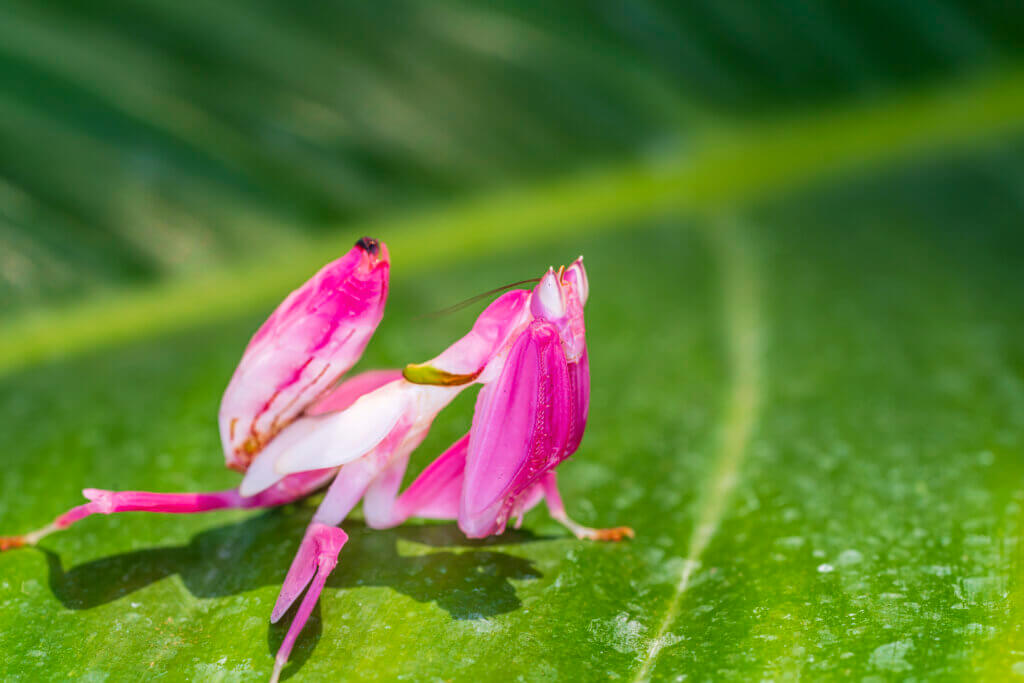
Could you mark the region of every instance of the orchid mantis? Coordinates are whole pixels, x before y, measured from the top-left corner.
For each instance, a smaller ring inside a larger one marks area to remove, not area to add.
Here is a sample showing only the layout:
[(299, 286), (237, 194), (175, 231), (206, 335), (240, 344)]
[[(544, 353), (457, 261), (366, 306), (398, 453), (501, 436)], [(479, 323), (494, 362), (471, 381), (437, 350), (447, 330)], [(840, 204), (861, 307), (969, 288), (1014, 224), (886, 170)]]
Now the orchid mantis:
[[(92, 514), (131, 511), (189, 513), (224, 508), (250, 508), (283, 505), (330, 485), (300, 544), (270, 618), (276, 623), (306, 591), (275, 659), (272, 681), (277, 680), (348, 538), (339, 525), (362, 499), (366, 524), (372, 528), (393, 528), (412, 516), (454, 520), (470, 539), (502, 533), (511, 518), (520, 524), (525, 513), (544, 499), (552, 517), (582, 539), (617, 540), (634, 535), (630, 528), (592, 529), (575, 523), (567, 515), (558, 490), (554, 468), (579, 447), (587, 419), (590, 387), (583, 310), (590, 289), (581, 258), (567, 267), (546, 272), (533, 290), (512, 290), (497, 298), (477, 319), (471, 331), (432, 360), (397, 370), (368, 371), (337, 382), (358, 360), (381, 319), (388, 291), (390, 262), (385, 244), (363, 237), (345, 256), (331, 263), (284, 300), (252, 338), (223, 396), (218, 420), (227, 465), (245, 474), (238, 488), (222, 492), (174, 494), (84, 489), (88, 503), (73, 508), (39, 531), (0, 539), (0, 550), (37, 543), (42, 537)], [(466, 388), (481, 384), (471, 429), (428, 466), (403, 493), (398, 493), (411, 453), (422, 443), (436, 415)]]

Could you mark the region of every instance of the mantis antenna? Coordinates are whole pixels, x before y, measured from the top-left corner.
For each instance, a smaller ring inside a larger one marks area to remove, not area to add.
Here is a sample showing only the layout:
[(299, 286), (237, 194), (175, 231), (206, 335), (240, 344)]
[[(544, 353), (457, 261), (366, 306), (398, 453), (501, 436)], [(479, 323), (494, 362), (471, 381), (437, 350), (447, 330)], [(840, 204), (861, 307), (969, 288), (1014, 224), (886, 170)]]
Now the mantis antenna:
[(532, 278), (508, 284), (471, 297), (446, 308), (416, 316), (417, 319), (430, 318), (435, 318), (454, 313), (463, 309), (483, 299), (508, 290), (521, 285), (539, 282), (541, 278)]

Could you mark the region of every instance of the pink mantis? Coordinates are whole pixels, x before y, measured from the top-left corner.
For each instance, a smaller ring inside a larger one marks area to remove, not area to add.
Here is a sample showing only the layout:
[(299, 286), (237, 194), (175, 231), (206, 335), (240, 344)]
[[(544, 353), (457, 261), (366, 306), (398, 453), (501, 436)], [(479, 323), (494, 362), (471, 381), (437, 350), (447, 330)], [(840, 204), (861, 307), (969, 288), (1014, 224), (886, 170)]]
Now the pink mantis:
[[(556, 272), (549, 268), (532, 291), (514, 289), (497, 298), (477, 319), (470, 332), (432, 360), (398, 370), (368, 371), (336, 383), (358, 360), (382, 317), (389, 284), (390, 257), (384, 244), (364, 237), (345, 256), (331, 263), (285, 299), (251, 339), (221, 401), (219, 424), (227, 465), (245, 474), (238, 489), (207, 493), (157, 493), (84, 489), (89, 502), (71, 509), (43, 528), (20, 536), (0, 538), (0, 550), (29, 545), (92, 514), (137, 511), (190, 513), (227, 508), (258, 508), (286, 504), (330, 485), (300, 544), (270, 618), (276, 623), (306, 591), (277, 655), (271, 680), (276, 682), (348, 538), (339, 525), (361, 499), (367, 526), (380, 529), (398, 526), (411, 516), (454, 520), (470, 539), (502, 533), (514, 517), (517, 527), (525, 513), (544, 499), (552, 517), (581, 539), (616, 540), (634, 536), (631, 528), (591, 529), (570, 520), (561, 501), (554, 469), (578, 448), (587, 420), (590, 387), (583, 310), (590, 290), (581, 258)], [(428, 466), (403, 493), (399, 491), (410, 455), (424, 439), (436, 415), (471, 384), (481, 384), (471, 429)]]

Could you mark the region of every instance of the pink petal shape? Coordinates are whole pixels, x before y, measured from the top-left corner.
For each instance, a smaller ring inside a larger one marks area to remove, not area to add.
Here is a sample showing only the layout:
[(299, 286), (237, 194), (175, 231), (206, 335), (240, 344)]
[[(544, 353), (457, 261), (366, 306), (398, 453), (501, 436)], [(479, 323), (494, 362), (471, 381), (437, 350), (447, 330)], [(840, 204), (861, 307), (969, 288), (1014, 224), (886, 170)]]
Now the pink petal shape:
[[(309, 526), (286, 576), (271, 615), (271, 622), (275, 623), (284, 615), (316, 573), (317, 562), (325, 534), (329, 536), (342, 531), (336, 528), (358, 503), (377, 471), (369, 462), (361, 460), (342, 468), (328, 490), (313, 519)], [(325, 529), (333, 529), (328, 533)]]
[(255, 455), (282, 429), (299, 415), (357, 361), (381, 319), (388, 290), (389, 261), (386, 246), (365, 237), (343, 257), (327, 265), (283, 301), (252, 338), (224, 394), (219, 414), (219, 425), (227, 463), (232, 468), (245, 471)]
[(581, 305), (585, 305), (589, 296), (589, 283), (585, 268), (583, 264), (583, 257), (581, 256), (565, 270), (562, 280), (571, 286)]
[(277, 623), (302, 593), (316, 573), (320, 556), (325, 548), (330, 549), (344, 534), (343, 530), (335, 526), (326, 525), (318, 522), (311, 522), (306, 531), (284, 581), (271, 615), (271, 623)]
[(467, 536), (475, 538), (501, 532), (515, 503), (515, 497), (566, 456), (566, 448), (574, 412), (567, 362), (557, 329), (547, 321), (535, 320), (513, 345), (498, 379), (484, 388), (478, 398), (469, 442), (465, 478), (458, 523)]
[[(308, 584), (312, 582), (286, 635), (275, 658), (275, 666), (271, 680), (276, 681), (288, 659), (292, 649), (324, 587), (327, 578), (337, 564), (339, 554), (348, 539), (347, 534), (339, 528), (315, 522), (308, 528), (284, 585), (278, 605), (286, 594), (291, 595), (291, 599), (287, 602), (289, 606)], [(287, 610), (287, 606), (281, 611), (276, 605), (271, 622), (276, 622)]]
[(467, 386), (438, 386), (413, 384), (404, 380), (396, 380), (365, 394), (341, 412), (301, 418), (284, 430), (258, 455), (247, 472), (240, 487), (242, 495), (254, 495), (288, 474), (344, 465), (374, 453), (377, 459), (391, 460), (399, 452), (410, 453), (426, 434), (435, 416)]
[(392, 444), (383, 444), (379, 450), (386, 453), (384, 458), (379, 459), (380, 471), (367, 488), (362, 500), (364, 521), (368, 527), (377, 529), (390, 527), (395, 511), (395, 505), (408, 463), (409, 455), (422, 440), (411, 430), (407, 429), (402, 433), (389, 438)]
[(520, 528), (525, 514), (527, 512), (538, 504), (544, 497), (544, 490), (541, 482), (533, 483), (515, 498), (509, 514), (509, 518), (515, 518), (514, 528)]
[(567, 299), (560, 276), (550, 267), (532, 292), (530, 307), (531, 312), (534, 317), (551, 321), (558, 320), (565, 317), (567, 313)]
[(586, 348), (578, 361), (568, 363), (570, 390), (573, 400), (572, 422), (566, 449), (566, 457), (575, 453), (581, 442), (585, 429), (589, 410), (590, 390), (590, 382), (589, 361)]
[(436, 519), (457, 519), (464, 476), (465, 463), (470, 434), (466, 434), (429, 465), (403, 493), (395, 498), (394, 491), (387, 491), (378, 497), (371, 496), (369, 491), (363, 504), (368, 526), (375, 528), (389, 528), (400, 524), (410, 517), (422, 517)]
[(320, 399), (306, 410), (306, 415), (313, 416), (345, 410), (360, 397), (390, 382), (401, 379), (402, 375), (401, 370), (394, 369), (390, 370), (373, 370), (364, 372), (347, 379)]
[(292, 447), (282, 451), (275, 461), (274, 469), (280, 475), (341, 465), (351, 462), (370, 452), (389, 436), (402, 419), (414, 410), (411, 392), (406, 390), (406, 383), (400, 380), (385, 385), (360, 397), (346, 410), (317, 418), (306, 418), (320, 421), (318, 427), (306, 438)]
[(403, 380), (398, 380), (384, 385), (360, 397), (344, 411), (299, 418), (287, 427), (258, 454), (247, 471), (239, 488), (244, 496), (254, 495), (273, 485), (289, 474), (337, 467), (359, 459), (376, 448), (415, 407), (410, 393), (402, 390)]

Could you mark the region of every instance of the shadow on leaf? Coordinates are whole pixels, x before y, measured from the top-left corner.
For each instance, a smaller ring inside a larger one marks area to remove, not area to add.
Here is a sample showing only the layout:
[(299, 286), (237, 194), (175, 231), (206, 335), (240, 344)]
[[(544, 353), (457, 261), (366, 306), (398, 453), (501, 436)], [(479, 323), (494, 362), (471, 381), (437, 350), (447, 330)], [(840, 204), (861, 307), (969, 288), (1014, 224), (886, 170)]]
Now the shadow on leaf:
[[(387, 586), (419, 602), (434, 602), (457, 620), (481, 619), (516, 610), (521, 604), (510, 580), (534, 579), (543, 576), (529, 560), (486, 548), (546, 540), (527, 531), (509, 530), (503, 536), (479, 541), (466, 539), (454, 523), (410, 525), (388, 530), (372, 530), (359, 521), (348, 521), (343, 525), (349, 536), (338, 565), (326, 584), (328, 588)], [(59, 555), (44, 549), (49, 567), (49, 585), (54, 595), (69, 609), (84, 610), (112, 602), (171, 575), (179, 575), (188, 591), (197, 598), (214, 598), (240, 594), (260, 587), (281, 584), (311, 515), (301, 508), (291, 511), (271, 510), (238, 523), (221, 526), (199, 533), (186, 545), (144, 549), (97, 559), (65, 570)], [(296, 645), (287, 673), (294, 673), (310, 655), (320, 637), (322, 626), (319, 601)], [(268, 645), (272, 655), (281, 644), (296, 607), (268, 631)]]

